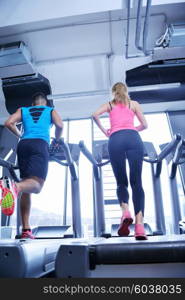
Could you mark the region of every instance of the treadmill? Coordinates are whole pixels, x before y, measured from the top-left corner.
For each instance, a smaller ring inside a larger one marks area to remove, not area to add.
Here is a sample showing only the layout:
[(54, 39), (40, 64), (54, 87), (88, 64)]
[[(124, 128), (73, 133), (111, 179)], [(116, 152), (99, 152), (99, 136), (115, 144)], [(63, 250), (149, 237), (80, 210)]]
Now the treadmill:
[[(148, 236), (148, 240), (142, 241), (138, 241), (133, 237), (112, 237), (107, 239), (98, 237), (85, 243), (83, 241), (80, 243), (76, 241), (68, 242), (60, 246), (59, 250), (56, 257), (55, 270), (57, 278), (86, 277), (98, 277), (143, 278), (162, 278), (166, 277), (179, 278), (185, 278), (185, 234), (180, 234), (164, 235), (159, 234), (159, 235)], [(181, 142), (181, 136), (176, 135), (172, 141), (164, 148), (158, 156), (153, 158), (153, 164), (160, 162), (155, 168), (155, 173), (159, 175), (162, 165), (162, 159), (171, 152), (175, 152)]]
[[(72, 207), (72, 226), (66, 224), (64, 220), (63, 225), (59, 226), (38, 226), (32, 230), (35, 237), (38, 239), (49, 238), (47, 239), (56, 238), (78, 238), (82, 237), (83, 233), (81, 221), (81, 214), (80, 195), (79, 184), (78, 167), (80, 154), (80, 150), (78, 144), (71, 144), (65, 143), (63, 138), (62, 138), (57, 148), (51, 143), (49, 151), (50, 153), (50, 161), (52, 162), (54, 161), (64, 167), (68, 168), (70, 172), (71, 182)], [(17, 229), (18, 238), (19, 236), (19, 232), (20, 224), (18, 224)], [(67, 206), (65, 202), (64, 208), (64, 212), (66, 215), (66, 210)], [(17, 219), (20, 220), (20, 218)]]
[[(13, 164), (15, 164), (16, 160), (16, 149), (18, 141), (18, 138), (9, 130), (4, 126), (0, 124), (0, 157), (5, 161), (7, 161)], [(0, 207), (0, 239), (3, 238), (10, 238), (12, 233), (12, 228), (9, 226), (10, 222), (10, 217), (3, 214), (1, 214), (1, 205)], [(10, 174), (7, 168), (2, 168), (4, 167), (0, 165), (0, 178), (10, 176)]]
[(150, 236), (146, 241), (137, 241), (132, 237), (119, 237), (104, 239), (97, 239), (93, 241), (83, 242), (79, 243), (74, 241), (61, 245), (56, 256), (55, 271), (57, 278), (82, 278), (82, 277), (105, 278), (109, 277), (132, 278), (185, 278), (185, 234), (180, 235), (160, 236)]
[[(71, 180), (75, 182), (72, 186), (72, 204), (74, 204), (73, 209), (73, 235), (63, 235), (63, 230), (60, 225), (56, 228), (55, 226), (37, 227), (36, 239), (32, 240), (24, 239), (18, 239), (14, 240), (5, 236), (0, 241), (0, 278), (36, 278), (43, 277), (54, 271), (56, 254), (61, 244), (66, 243), (64, 237), (68, 237), (70, 242), (74, 239), (70, 237), (76, 237), (79, 242), (81, 241), (82, 233), (80, 209), (80, 197), (79, 199), (78, 177), (71, 154), (69, 150), (69, 146), (62, 140), (60, 145), (60, 149), (55, 156), (51, 148), (51, 160), (54, 160), (65, 166), (69, 167), (71, 175)], [(0, 158), (0, 166), (2, 166), (4, 170), (8, 170), (9, 174), (13, 177), (15, 181), (20, 181), (15, 172), (16, 166), (10, 162)], [(79, 156), (75, 150), (76, 160)], [(65, 156), (66, 163), (62, 162)], [(19, 221), (18, 223), (17, 229), (19, 229)], [(73, 144), (73, 149), (76, 149)]]
[[(182, 218), (179, 195), (177, 187), (177, 181), (176, 176), (178, 167), (184, 164), (185, 164), (185, 139), (181, 139), (181, 140), (178, 144), (176, 150), (173, 155), (169, 154), (166, 158), (166, 159), (168, 166), (168, 175), (170, 188), (171, 200), (171, 204), (173, 212), (172, 217), (172, 227), (173, 233), (177, 234), (181, 233), (185, 233), (185, 220), (182, 219)], [(162, 150), (166, 145), (167, 144), (163, 144), (159, 146)]]
[[(110, 237), (118, 236), (117, 231), (120, 224), (112, 224), (111, 233), (107, 233), (105, 229), (104, 202), (103, 188), (102, 167), (110, 163), (108, 149), (108, 145), (107, 141), (103, 140), (93, 141), (93, 156), (90, 152), (85, 145), (83, 141), (80, 141), (79, 145), (80, 149), (93, 166), (94, 183), (95, 191), (95, 204), (94, 206), (95, 216), (94, 220), (95, 236)], [(175, 149), (181, 139), (181, 135), (175, 135), (173, 139), (158, 155), (155, 149), (153, 144), (150, 142), (144, 142), (144, 161), (150, 164), (151, 168), (154, 197), (156, 200), (154, 204), (155, 208), (156, 224), (156, 229), (154, 233), (148, 223), (144, 223), (145, 230), (147, 235), (163, 235), (166, 233), (165, 222), (162, 197), (160, 177), (161, 172), (162, 168), (162, 162), (165, 157), (171, 152)], [(130, 235), (134, 236), (134, 224), (131, 224), (130, 229)]]

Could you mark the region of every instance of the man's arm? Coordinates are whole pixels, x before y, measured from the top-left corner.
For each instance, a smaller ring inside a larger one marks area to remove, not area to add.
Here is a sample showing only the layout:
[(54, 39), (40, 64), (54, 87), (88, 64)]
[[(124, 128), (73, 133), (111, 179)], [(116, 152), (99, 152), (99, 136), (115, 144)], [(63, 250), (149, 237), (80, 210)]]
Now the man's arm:
[(53, 110), (52, 113), (52, 121), (56, 128), (55, 129), (55, 136), (56, 140), (59, 140), (62, 134), (63, 130), (63, 122), (60, 116), (59, 115), (56, 110)]
[(21, 136), (21, 132), (18, 129), (16, 125), (16, 123), (21, 122), (22, 118), (21, 109), (19, 108), (14, 114), (10, 115), (10, 117), (5, 121), (4, 126), (6, 127), (17, 136), (19, 137)]

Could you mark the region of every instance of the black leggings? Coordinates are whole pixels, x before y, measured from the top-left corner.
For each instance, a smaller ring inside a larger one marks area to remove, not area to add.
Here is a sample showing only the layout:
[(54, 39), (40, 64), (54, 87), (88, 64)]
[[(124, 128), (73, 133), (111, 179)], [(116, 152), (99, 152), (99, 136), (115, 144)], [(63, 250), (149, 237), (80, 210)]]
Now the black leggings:
[(129, 198), (128, 187), (128, 180), (126, 170), (126, 159), (128, 159), (129, 166), (130, 172), (130, 183), (132, 190), (132, 195), (134, 207), (135, 215), (141, 210), (144, 216), (144, 197), (145, 199), (144, 191), (142, 185), (142, 179), (141, 177), (142, 173), (142, 169), (144, 150), (143, 143), (140, 136), (137, 131), (128, 129), (124, 129), (116, 132), (111, 135), (108, 143), (108, 147), (110, 158), (110, 160), (117, 184), (117, 196), (121, 206), (122, 203), (128, 203)]

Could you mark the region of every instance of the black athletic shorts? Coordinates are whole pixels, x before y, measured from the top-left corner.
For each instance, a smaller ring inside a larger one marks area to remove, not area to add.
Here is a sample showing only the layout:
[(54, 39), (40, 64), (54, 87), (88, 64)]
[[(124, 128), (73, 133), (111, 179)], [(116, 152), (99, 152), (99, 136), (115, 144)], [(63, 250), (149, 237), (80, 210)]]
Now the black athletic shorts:
[(38, 177), (44, 180), (46, 179), (47, 174), (48, 170), (49, 154), (49, 146), (47, 142), (42, 139), (22, 139), (18, 144), (17, 150), (18, 164), (20, 171), (20, 177), (25, 179), (34, 176)]

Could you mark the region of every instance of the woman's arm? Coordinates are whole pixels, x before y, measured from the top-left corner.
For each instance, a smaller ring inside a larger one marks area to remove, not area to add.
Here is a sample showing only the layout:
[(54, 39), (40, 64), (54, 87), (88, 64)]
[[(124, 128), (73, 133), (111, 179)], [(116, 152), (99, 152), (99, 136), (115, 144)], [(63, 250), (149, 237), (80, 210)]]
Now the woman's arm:
[(95, 122), (99, 128), (107, 137), (109, 136), (108, 131), (108, 130), (103, 127), (100, 121), (99, 116), (106, 112), (109, 112), (109, 108), (108, 103), (101, 105), (92, 115), (92, 117)]
[(22, 136), (21, 135), (21, 133), (18, 129), (16, 125), (16, 123), (20, 122), (22, 118), (21, 109), (18, 109), (14, 114), (10, 115), (10, 116), (6, 121), (4, 125), (12, 132), (18, 137)]
[(136, 101), (134, 101), (134, 103), (135, 113), (140, 123), (140, 125), (135, 127), (137, 130), (137, 131), (141, 131), (147, 128), (148, 126), (146, 119), (142, 111), (140, 104)]

